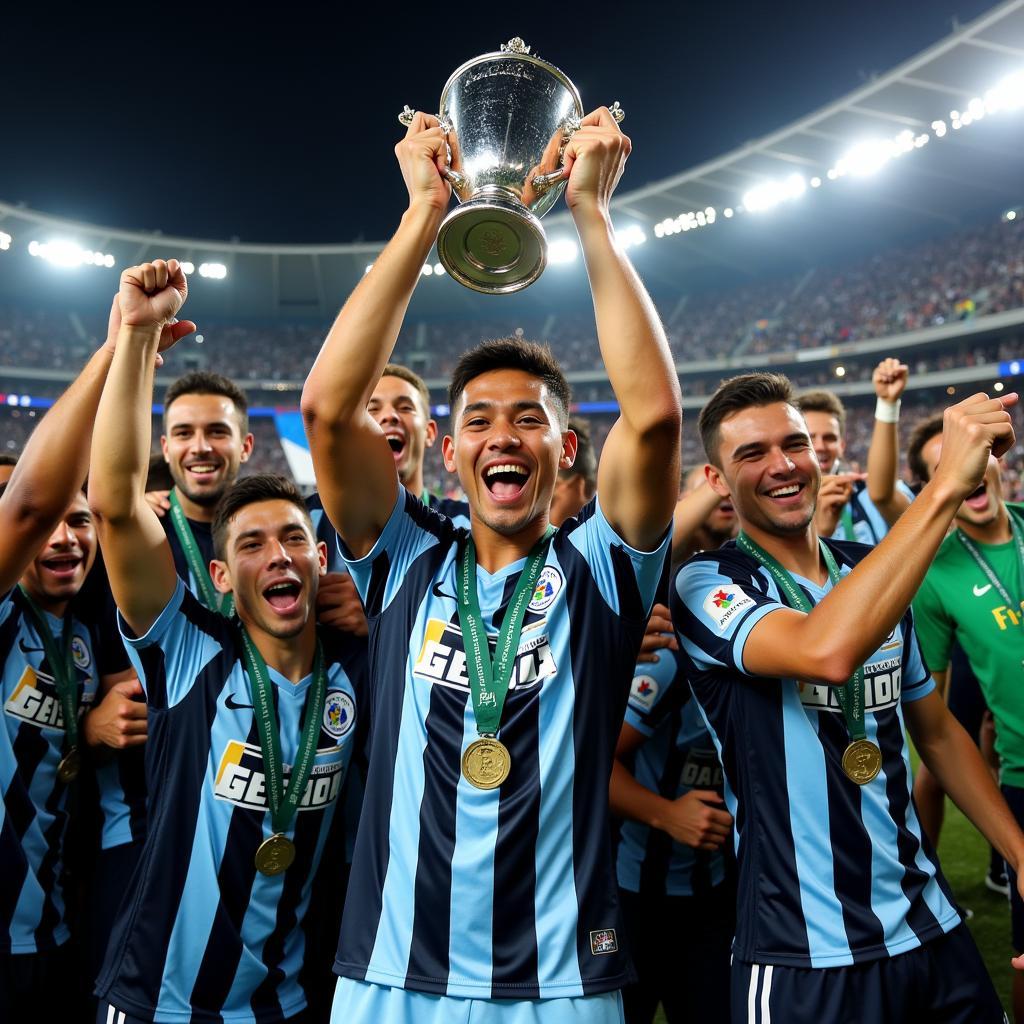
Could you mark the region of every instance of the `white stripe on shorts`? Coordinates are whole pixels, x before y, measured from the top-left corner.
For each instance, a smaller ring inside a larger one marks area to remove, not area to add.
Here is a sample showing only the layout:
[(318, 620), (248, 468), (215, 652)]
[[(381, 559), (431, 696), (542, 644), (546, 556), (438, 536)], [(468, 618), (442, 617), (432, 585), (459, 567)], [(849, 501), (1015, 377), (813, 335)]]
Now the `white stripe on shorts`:
[(771, 1015), (769, 1003), (773, 970), (773, 965), (766, 965), (764, 971), (761, 999), (761, 1024), (771, 1024)]
[(108, 1004), (108, 1009), (106, 1019), (106, 1024), (114, 1024), (114, 1019), (115, 1009), (112, 1004)]
[(759, 974), (759, 965), (753, 964), (751, 967), (751, 973), (748, 991), (748, 998), (747, 1002), (748, 1014), (748, 1024), (757, 1024), (756, 1015), (756, 1008), (757, 1004), (756, 997), (757, 986)]

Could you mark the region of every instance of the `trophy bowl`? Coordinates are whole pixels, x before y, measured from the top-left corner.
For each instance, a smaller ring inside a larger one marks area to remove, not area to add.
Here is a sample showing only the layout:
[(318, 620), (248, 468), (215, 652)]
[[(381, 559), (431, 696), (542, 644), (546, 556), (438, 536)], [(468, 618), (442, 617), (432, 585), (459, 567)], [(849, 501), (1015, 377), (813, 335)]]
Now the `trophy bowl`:
[[(555, 203), (566, 185), (561, 162), (566, 145), (580, 125), (583, 109), (577, 88), (560, 69), (534, 55), (523, 41), (516, 37), (497, 51), (473, 58), (453, 72), (442, 92), (438, 119), (448, 140), (449, 160), (445, 175), (460, 203), (441, 224), (437, 241), (438, 257), (447, 272), (460, 283), (479, 292), (499, 294), (521, 290), (537, 280), (546, 265), (547, 243), (540, 219)], [(407, 106), (398, 119), (408, 126), (416, 113)], [(623, 117), (617, 102), (610, 110), (618, 122)]]

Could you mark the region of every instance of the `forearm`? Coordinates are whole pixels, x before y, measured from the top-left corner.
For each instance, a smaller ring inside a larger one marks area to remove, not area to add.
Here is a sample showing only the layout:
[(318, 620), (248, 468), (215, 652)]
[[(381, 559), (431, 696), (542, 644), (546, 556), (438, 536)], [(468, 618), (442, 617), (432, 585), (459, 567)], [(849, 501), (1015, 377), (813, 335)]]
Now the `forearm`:
[(891, 527), (909, 505), (909, 500), (897, 489), (899, 458), (899, 443), (898, 424), (876, 418), (867, 460), (867, 494)]
[(609, 787), (609, 801), (612, 812), (619, 817), (640, 822), (655, 828), (662, 827), (658, 824), (664, 819), (666, 810), (672, 803), (640, 784), (617, 756), (613, 762), (612, 772)]

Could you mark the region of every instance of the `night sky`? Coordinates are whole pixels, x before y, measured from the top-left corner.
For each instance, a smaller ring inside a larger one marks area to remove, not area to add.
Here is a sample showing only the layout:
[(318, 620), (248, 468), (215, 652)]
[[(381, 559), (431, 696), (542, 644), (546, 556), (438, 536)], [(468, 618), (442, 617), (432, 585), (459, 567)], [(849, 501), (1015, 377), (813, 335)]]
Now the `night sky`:
[(168, 234), (268, 242), (337, 242), (388, 237), (404, 208), (405, 194), (391, 148), (402, 133), (395, 116), (404, 104), (435, 111), (444, 81), (460, 63), (517, 35), (575, 80), (587, 108), (620, 100), (634, 150), (620, 188), (634, 188), (712, 157), (833, 100), (948, 34), (954, 15), (964, 24), (993, 6), (989, 0), (903, 0), (899, 3), (726, 3), (701, 0), (686, 5), (633, 2), (581, 18), (585, 4), (531, 4), (522, 17), (489, 16), (487, 3), (449, 8), (466, 14), (464, 25), (433, 11), (410, 18), (399, 5), (281, 5), (276, 20), (259, 17), (239, 5), (215, 10), (192, 4), (154, 7), (147, 13), (90, 5), (69, 17), (42, 15), (39, 5), (20, 4), (4, 13), (4, 43), (0, 53), (0, 199), (75, 219)]

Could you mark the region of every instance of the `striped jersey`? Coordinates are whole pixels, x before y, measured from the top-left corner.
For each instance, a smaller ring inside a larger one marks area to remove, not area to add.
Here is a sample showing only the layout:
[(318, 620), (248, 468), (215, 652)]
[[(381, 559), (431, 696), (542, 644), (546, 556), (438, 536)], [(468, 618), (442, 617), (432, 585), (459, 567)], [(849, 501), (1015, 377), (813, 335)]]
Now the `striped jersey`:
[[(16, 587), (0, 600), (0, 654), (3, 658), (2, 690), (4, 729), (0, 731), (0, 784), (4, 798), (0, 807), (0, 864), (3, 868), (3, 881), (0, 887), (0, 954), (23, 954), (47, 951), (61, 945), (69, 938), (63, 890), (64, 842), (68, 819), (68, 787), (57, 778), (57, 768), (65, 753), (65, 726), (63, 712), (49, 661), (21, 591)], [(80, 712), (95, 700), (99, 675), (96, 662), (98, 646), (95, 630), (73, 614), (72, 652), (76, 671)], [(64, 620), (44, 612), (59, 650), (63, 643)]]
[[(723, 785), (722, 769), (713, 743), (691, 693), (678, 652), (662, 650), (656, 663), (637, 663), (624, 721), (647, 739), (633, 754), (632, 773), (642, 786), (672, 801), (695, 789), (717, 790), (721, 796)], [(621, 825), (617, 856), (618, 886), (629, 891), (649, 895), (691, 896), (701, 894), (722, 883), (727, 873), (723, 851), (705, 852), (674, 840), (669, 834), (638, 821), (627, 820)]]
[[(841, 518), (831, 538), (840, 541), (853, 541), (875, 546), (889, 533), (890, 526), (869, 496), (866, 481), (855, 481), (853, 485), (853, 493), (844, 511), (849, 511), (853, 530), (853, 536), (848, 536), (848, 530)], [(915, 496), (913, 492), (901, 479), (896, 485), (896, 489), (912, 501)]]
[[(382, 985), (460, 997), (528, 999), (577, 996), (618, 989), (633, 977), (622, 942), (609, 830), (608, 783), (635, 660), (649, 611), (666, 562), (669, 537), (652, 553), (634, 551), (617, 536), (594, 501), (556, 531), (527, 610), (499, 734), (511, 757), (511, 773), (500, 789), (476, 790), (460, 773), (461, 754), (477, 736), (455, 596), (458, 551), (468, 533), (400, 488), (394, 511), (371, 553), (347, 564), (366, 605), (370, 628), (372, 699), (369, 771), (335, 969), (341, 975)], [(526, 560), (520, 560), (491, 574), (478, 566), (477, 585), (482, 617), (493, 643)]]
[[(784, 603), (769, 573), (731, 541), (717, 551), (702, 553), (687, 561), (676, 576), (671, 595), (673, 618), (681, 638), (684, 666), (724, 766), (727, 805), (735, 820), (739, 894), (734, 957), (745, 962), (819, 968), (848, 965), (896, 955), (951, 930), (961, 921), (936, 857), (922, 832), (911, 797), (912, 775), (901, 705), (925, 697), (935, 686), (922, 661), (909, 610), (864, 666), (866, 736), (882, 750), (882, 770), (872, 782), (861, 787), (845, 777), (840, 762), (850, 737), (833, 688), (789, 679), (756, 678), (744, 672), (743, 647), (755, 623)], [(871, 549), (859, 544), (827, 542), (844, 576)], [(814, 605), (832, 588), (793, 576)]]
[[(307, 711), (322, 717), (314, 766), (288, 835), (296, 845), (296, 861), (285, 873), (270, 878), (255, 871), (256, 848), (272, 834), (259, 736), (243, 656), (241, 625), (203, 607), (179, 579), (174, 595), (146, 635), (135, 639), (121, 624), (149, 704), (149, 760), (151, 787), (148, 831), (140, 862), (116, 921), (95, 994), (129, 1014), (162, 1022), (210, 1021), (277, 1022), (299, 1012), (307, 1002), (299, 979), (306, 943), (304, 925), (316, 885), (333, 882), (333, 870), (316, 875), (330, 834), (337, 800), (356, 738), (365, 678), (365, 646), (331, 630), (321, 631), (328, 680), (325, 706)], [(312, 674), (294, 685), (269, 666), (286, 783), (298, 745)]]

